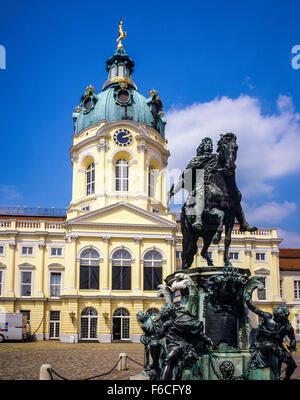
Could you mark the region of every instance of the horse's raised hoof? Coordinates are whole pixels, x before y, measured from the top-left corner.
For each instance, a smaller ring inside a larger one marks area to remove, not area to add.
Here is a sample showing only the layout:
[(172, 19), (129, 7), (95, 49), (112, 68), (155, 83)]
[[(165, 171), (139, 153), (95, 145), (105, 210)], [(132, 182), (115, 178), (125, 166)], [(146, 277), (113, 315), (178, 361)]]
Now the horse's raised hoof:
[(212, 244), (218, 244), (220, 242), (221, 238), (221, 233), (216, 233), (213, 238), (212, 242), (214, 243)]
[(244, 224), (246, 225), (240, 226), (240, 232), (244, 232), (247, 231), (252, 232), (257, 231), (258, 228), (257, 227), (253, 227), (248, 224)]

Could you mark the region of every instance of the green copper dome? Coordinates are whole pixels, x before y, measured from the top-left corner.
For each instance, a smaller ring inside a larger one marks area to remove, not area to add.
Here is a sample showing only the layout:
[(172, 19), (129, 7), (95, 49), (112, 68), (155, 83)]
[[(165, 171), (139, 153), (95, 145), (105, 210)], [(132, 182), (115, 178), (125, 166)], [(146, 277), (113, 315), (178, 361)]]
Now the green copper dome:
[(108, 73), (108, 78), (104, 85), (101, 93), (95, 95), (95, 89), (91, 86), (87, 87), (85, 92), (80, 101), (80, 106), (76, 107), (73, 116), (75, 134), (92, 125), (100, 121), (110, 121), (129, 120), (137, 122), (143, 122), (153, 128), (164, 137), (165, 126), (166, 122), (163, 111), (163, 106), (155, 90), (150, 91), (148, 99), (138, 93), (137, 88), (131, 77), (134, 67), (134, 62), (128, 56), (123, 48), (117, 48), (113, 56), (106, 61), (106, 69)]

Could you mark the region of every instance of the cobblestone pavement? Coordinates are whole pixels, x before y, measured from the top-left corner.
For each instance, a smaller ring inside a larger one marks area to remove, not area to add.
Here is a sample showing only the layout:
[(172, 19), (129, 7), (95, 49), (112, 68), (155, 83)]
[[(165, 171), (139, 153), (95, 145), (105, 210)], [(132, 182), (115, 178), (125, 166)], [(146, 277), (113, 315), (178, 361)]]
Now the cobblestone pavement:
[[(0, 344), (0, 380), (39, 380), (40, 365), (50, 363), (53, 369), (62, 376), (68, 379), (84, 379), (107, 372), (115, 365), (119, 358), (119, 354), (124, 352), (130, 357), (140, 363), (143, 363), (144, 355), (143, 344), (121, 343), (106, 344), (94, 343), (84, 343), (72, 344), (49, 341), (43, 341), (39, 342), (17, 343), (6, 342)], [(127, 359), (128, 371), (119, 371), (115, 370), (108, 375), (96, 379), (111, 379), (118, 380), (127, 379), (131, 375), (140, 374), (143, 367)]]
[[(39, 380), (39, 374), (40, 366), (47, 363), (51, 364), (54, 370), (67, 379), (83, 379), (107, 372), (116, 364), (120, 353), (125, 353), (131, 358), (143, 364), (144, 354), (143, 344), (121, 343), (106, 344), (94, 343), (82, 343), (74, 344), (62, 343), (54, 341), (42, 341), (38, 342), (17, 343), (7, 342), (0, 344), (0, 380)], [(107, 380), (123, 380), (127, 379), (132, 375), (140, 374), (142, 370), (141, 366), (127, 359), (127, 371), (119, 371), (115, 370), (110, 374), (96, 379)], [(298, 351), (293, 356), (298, 366), (293, 376), (293, 379), (300, 379), (300, 341), (297, 345)]]

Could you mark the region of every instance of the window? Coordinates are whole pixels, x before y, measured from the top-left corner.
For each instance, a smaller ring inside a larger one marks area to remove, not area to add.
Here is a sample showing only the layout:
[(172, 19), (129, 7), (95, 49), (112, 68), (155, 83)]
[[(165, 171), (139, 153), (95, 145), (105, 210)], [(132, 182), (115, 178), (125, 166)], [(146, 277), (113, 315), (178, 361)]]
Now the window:
[(162, 283), (162, 257), (160, 253), (156, 251), (149, 251), (145, 254), (144, 259), (144, 290), (156, 290), (158, 285)]
[(91, 307), (87, 307), (82, 311), (81, 318), (81, 331), (80, 336), (82, 340), (87, 340), (96, 339), (97, 337), (98, 314), (95, 309)]
[(32, 287), (31, 289), (32, 283), (32, 272), (26, 271), (21, 271), (21, 296), (24, 297), (30, 297), (31, 295)]
[(62, 256), (62, 248), (51, 248), (51, 256)]
[(280, 295), (283, 299), (283, 279), (280, 279)]
[(256, 253), (256, 261), (265, 261), (266, 259), (266, 253)]
[(266, 300), (267, 296), (266, 289), (266, 277), (258, 277), (259, 280), (263, 283), (264, 287), (261, 289), (257, 289), (257, 294), (258, 300)]
[(2, 245), (0, 245), (0, 255), (4, 255), (4, 246)]
[(129, 189), (129, 174), (128, 161), (124, 159), (121, 159), (116, 162), (116, 191), (128, 191)]
[(50, 276), (50, 296), (53, 297), (59, 297), (61, 293), (61, 273), (53, 272), (52, 272)]
[(22, 246), (22, 255), (32, 255), (33, 253), (33, 247), (30, 247)]
[(116, 66), (113, 66), (111, 69), (111, 79), (113, 79), (116, 75)]
[(21, 313), (26, 316), (27, 325), (28, 324), (30, 324), (30, 310), (20, 310)]
[(87, 195), (90, 195), (94, 193), (95, 191), (95, 165), (96, 164), (92, 163), (87, 167)]
[(295, 300), (299, 300), (300, 298), (300, 280), (294, 280), (294, 298)]
[(3, 286), (3, 271), (0, 271), (0, 294), (1, 296), (3, 292), (3, 288), (2, 290)]
[(158, 208), (152, 207), (152, 212), (155, 213), (160, 213), (160, 210)]
[(239, 260), (239, 252), (229, 252), (229, 259), (232, 260)]
[(125, 250), (118, 250), (114, 252), (112, 259), (112, 290), (131, 290), (131, 256), (129, 252)]
[(179, 251), (176, 251), (176, 258), (177, 260), (181, 260), (181, 253), (183, 252)]
[(154, 197), (154, 170), (150, 165), (148, 175), (148, 196), (150, 197)]
[(99, 255), (96, 250), (89, 249), (82, 252), (80, 260), (80, 289), (99, 289), (99, 266), (100, 260)]
[(113, 317), (113, 340), (126, 340), (130, 339), (130, 316), (129, 312), (125, 309), (123, 308), (119, 308), (114, 312)]
[(59, 339), (60, 331), (60, 311), (50, 311), (50, 320), (49, 335), (49, 339)]
[(124, 75), (124, 66), (123, 65), (119, 65), (118, 70), (118, 76), (122, 76), (121, 77)]
[(83, 211), (90, 211), (90, 206), (88, 205), (89, 206), (85, 206), (80, 209)]
[(300, 315), (297, 315), (296, 318), (296, 335), (300, 335)]

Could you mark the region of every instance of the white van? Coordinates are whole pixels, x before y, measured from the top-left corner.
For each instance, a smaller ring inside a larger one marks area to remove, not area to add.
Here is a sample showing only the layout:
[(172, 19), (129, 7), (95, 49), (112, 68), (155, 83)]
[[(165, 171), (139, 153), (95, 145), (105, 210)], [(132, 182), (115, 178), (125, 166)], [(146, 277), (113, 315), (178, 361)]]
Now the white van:
[(0, 343), (6, 340), (25, 340), (27, 335), (26, 332), (27, 317), (21, 313), (0, 313)]

